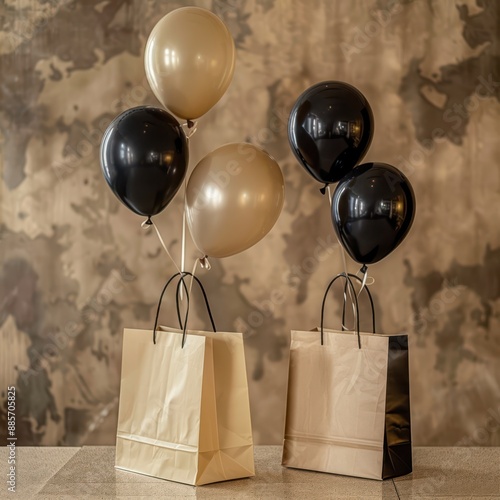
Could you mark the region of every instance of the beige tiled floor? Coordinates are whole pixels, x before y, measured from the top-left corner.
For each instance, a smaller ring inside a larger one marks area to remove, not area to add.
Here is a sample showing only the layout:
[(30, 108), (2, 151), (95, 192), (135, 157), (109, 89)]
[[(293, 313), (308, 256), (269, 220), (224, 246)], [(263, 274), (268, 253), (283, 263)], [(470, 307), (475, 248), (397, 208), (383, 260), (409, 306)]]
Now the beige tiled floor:
[(394, 483), (401, 499), (417, 499), (462, 498), (493, 498), (500, 499), (500, 448), (416, 448), (413, 453), (414, 471), (411, 475), (394, 479)]
[[(255, 451), (256, 473), (254, 478), (214, 484), (196, 488), (114, 469), (114, 447), (54, 448), (18, 448), (18, 458), (17, 495), (9, 494), (4, 486), (0, 492), (0, 498), (32, 499), (41, 500), (99, 498), (103, 499), (122, 498), (202, 498), (213, 499), (224, 498), (343, 499), (444, 499), (449, 500), (462, 498), (487, 499), (500, 498), (500, 448), (415, 448), (414, 453), (414, 473), (408, 476), (382, 482), (283, 468), (280, 464), (281, 448), (277, 446), (258, 446)], [(6, 461), (6, 450), (1, 450), (0, 459), (4, 465)]]
[(7, 450), (5, 446), (0, 449), (0, 467), (1, 475), (0, 498), (9, 498), (12, 500), (31, 499), (71, 458), (82, 449), (78, 447), (62, 447), (58, 448), (34, 447), (20, 447), (16, 449), (17, 457), (17, 469), (16, 474), (17, 486), (15, 494), (7, 491)]

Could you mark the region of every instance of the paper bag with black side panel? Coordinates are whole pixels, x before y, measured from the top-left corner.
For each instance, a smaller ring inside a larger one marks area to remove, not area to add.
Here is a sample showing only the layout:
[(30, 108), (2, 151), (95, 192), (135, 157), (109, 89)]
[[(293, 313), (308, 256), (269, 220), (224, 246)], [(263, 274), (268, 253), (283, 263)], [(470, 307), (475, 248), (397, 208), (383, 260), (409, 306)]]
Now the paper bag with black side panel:
[[(282, 464), (291, 467), (381, 480), (407, 474), (412, 471), (412, 452), (410, 418), (408, 339), (406, 334), (388, 335), (359, 332), (359, 305), (352, 281), (356, 276), (343, 273), (332, 280), (328, 286), (322, 304), (320, 328), (313, 331), (291, 331), (291, 341), (285, 431)], [(355, 309), (355, 331), (326, 330), (323, 326), (324, 312), (327, 293), (338, 278), (343, 278), (351, 290)], [(375, 318), (371, 294), (365, 286), (372, 308), (373, 332), (375, 332)]]
[[(153, 330), (124, 329), (123, 353), (116, 450), (116, 468), (192, 485), (200, 485), (233, 479), (254, 476), (253, 445), (248, 390), (242, 333), (217, 332), (205, 292), (198, 278), (193, 278), (202, 291), (214, 332), (187, 330), (188, 307), (183, 325), (178, 311), (181, 329), (155, 326)], [(181, 282), (184, 287), (187, 273), (174, 275), (167, 283), (161, 294), (158, 310), (167, 287), (176, 277), (180, 279), (177, 286), (177, 299)]]

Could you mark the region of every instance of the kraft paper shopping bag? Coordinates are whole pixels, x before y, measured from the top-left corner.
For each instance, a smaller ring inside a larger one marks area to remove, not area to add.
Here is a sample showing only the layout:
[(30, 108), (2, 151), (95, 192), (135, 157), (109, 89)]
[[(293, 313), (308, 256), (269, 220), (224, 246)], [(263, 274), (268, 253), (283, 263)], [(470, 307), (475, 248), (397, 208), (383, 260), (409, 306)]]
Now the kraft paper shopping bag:
[[(152, 331), (128, 329), (124, 330), (122, 369), (116, 451), (116, 467), (130, 471), (193, 485), (199, 485), (254, 475), (253, 445), (243, 341), (242, 333), (225, 332), (186, 331), (186, 320), (182, 329), (155, 326), (155, 344)], [(208, 301), (200, 282), (195, 278), (202, 290), (211, 317)], [(160, 301), (168, 285), (176, 275), (165, 286)], [(182, 279), (191, 273), (182, 273)]]
[[(385, 335), (359, 332), (359, 309), (355, 291), (349, 276), (342, 274), (331, 281), (323, 299), (320, 328), (313, 331), (292, 331), (291, 339), (286, 417), (283, 456), (282, 462), (284, 466), (376, 479), (382, 479), (408, 474), (412, 469), (408, 359), (408, 335)], [(355, 332), (328, 330), (323, 328), (324, 308), (327, 294), (333, 284), (339, 277), (343, 277), (352, 289), (356, 312), (355, 316), (356, 328)]]

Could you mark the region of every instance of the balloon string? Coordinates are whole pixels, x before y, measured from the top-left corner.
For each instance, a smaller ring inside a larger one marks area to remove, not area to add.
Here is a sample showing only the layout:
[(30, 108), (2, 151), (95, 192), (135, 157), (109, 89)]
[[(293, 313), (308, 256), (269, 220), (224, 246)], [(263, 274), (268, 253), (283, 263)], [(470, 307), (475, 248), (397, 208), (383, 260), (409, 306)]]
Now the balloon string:
[[(183, 212), (182, 219), (182, 225), (181, 248), (181, 272), (185, 272), (186, 252), (186, 243), (187, 221), (186, 219), (187, 215), (187, 202), (186, 198), (187, 192), (187, 174), (184, 180)], [(197, 121), (187, 120), (182, 126), (184, 130), (186, 138), (189, 141), (196, 132), (197, 130)], [(180, 296), (181, 302), (184, 298), (184, 287), (180, 287)], [(191, 287), (193, 282), (193, 278), (191, 278), (191, 283), (189, 291), (191, 291)], [(199, 258), (195, 262), (195, 267), (197, 265)], [(202, 266), (204, 269), (205, 267), (203, 264)], [(194, 269), (192, 274), (194, 275)]]
[[(336, 236), (339, 247), (343, 265), (344, 272), (347, 277), (348, 275), (348, 271), (346, 258), (344, 249), (342, 245), (338, 236)], [(346, 287), (349, 295), (349, 299), (351, 303), (353, 311), (353, 318), (355, 318), (355, 304), (353, 295), (350, 287)], [(332, 202), (332, 195), (330, 185), (326, 185), (325, 187), (328, 194), (328, 200), (331, 212)], [(344, 296), (343, 298), (344, 302), (343, 306), (344, 308), (347, 301), (346, 291), (344, 288)], [(350, 330), (343, 322), (341, 327), (346, 330)], [(354, 325), (352, 329), (353, 330), (355, 329)]]
[(196, 133), (197, 129), (197, 121), (193, 121), (189, 120), (181, 126), (184, 128), (185, 135), (188, 140)]
[(332, 203), (332, 196), (331, 192), (330, 185), (325, 185), (326, 189), (328, 193), (328, 199), (330, 207), (331, 209)]
[[(347, 287), (347, 292), (349, 295), (349, 300), (350, 300), (353, 312), (353, 321), (355, 321), (355, 315), (356, 313), (354, 297), (350, 287)], [(339, 239), (337, 238), (340, 246), (340, 250), (343, 263), (343, 267), (345, 271), (346, 275), (348, 275), (347, 268), (347, 263), (346, 259), (345, 252), (341, 244)], [(342, 328), (344, 328), (347, 330), (355, 330), (355, 326), (349, 328), (344, 324), (342, 324)], [(344, 290), (344, 305), (346, 304), (347, 298), (346, 294), (346, 290)]]
[(169, 251), (156, 225), (152, 219), (150, 218), (149, 218), (141, 224), (141, 227), (146, 228), (150, 226), (154, 228), (160, 242), (163, 248), (174, 265), (178, 272), (181, 272), (175, 261)]
[(199, 263), (200, 263), (200, 259), (198, 258), (196, 258), (194, 263), (191, 275), (191, 279), (189, 289), (189, 294), (191, 297), (191, 293), (194, 279), (197, 268)]
[[(211, 268), (210, 262), (208, 260), (208, 256), (199, 248), (190, 231), (189, 230), (190, 237), (191, 235), (191, 240), (194, 246), (201, 256), (197, 258), (199, 260), (200, 266), (203, 269), (210, 270)], [(188, 233), (189, 227), (187, 224), (187, 214), (188, 210), (187, 205), (186, 196), (185, 194), (184, 202), (183, 225), (183, 233), (184, 237)], [(187, 189), (187, 187), (184, 188)]]
[(358, 300), (367, 282), (368, 274), (367, 270), (364, 265), (363, 268), (357, 273), (362, 272), (363, 274), (363, 276), (361, 286), (359, 291), (357, 294), (357, 296)]
[[(181, 266), (184, 271), (185, 265), (185, 251), (187, 227), (187, 198), (186, 200), (187, 192), (187, 175), (184, 181), (184, 202), (182, 236), (182, 251)], [(196, 261), (202, 269), (211, 270), (211, 265), (208, 260), (208, 256), (202, 252), (191, 234), (191, 239), (194, 245), (201, 255)], [(197, 132), (197, 121), (186, 120), (188, 121), (182, 124), (185, 130), (185, 135), (188, 140)], [(182, 287), (180, 291), (182, 293), (183, 289)]]
[(364, 265), (356, 274), (356, 276), (359, 276), (359, 273), (362, 273), (363, 275), (361, 287), (357, 295), (358, 299), (365, 286), (367, 287), (372, 285), (376, 282), (374, 278), (369, 276), (368, 273), (368, 268)]
[[(191, 295), (193, 284), (194, 281), (197, 268), (200, 263), (200, 258), (196, 258), (191, 273), (189, 286), (187, 292), (187, 296), (188, 302), (187, 300), (186, 308), (190, 307), (189, 306), (189, 298)], [(179, 295), (181, 305), (183, 302), (183, 300), (180, 294), (180, 288), (182, 288), (183, 287), (179, 287)], [(187, 311), (186, 309), (185, 313), (185, 315)]]
[[(182, 224), (181, 248), (181, 272), (183, 273), (185, 270), (186, 245), (186, 186), (186, 180), (184, 180), (184, 201), (183, 205)], [(183, 291), (184, 287), (180, 287), (180, 297), (182, 303), (184, 296)]]
[[(187, 174), (183, 181), (184, 186), (183, 205), (182, 225), (181, 246), (181, 272), (185, 272), (186, 245), (186, 203), (187, 181)], [(187, 122), (183, 124), (184, 132), (188, 141), (193, 136), (197, 129), (197, 122), (195, 121), (187, 120)], [(180, 287), (180, 299), (182, 303), (184, 296), (184, 287)]]

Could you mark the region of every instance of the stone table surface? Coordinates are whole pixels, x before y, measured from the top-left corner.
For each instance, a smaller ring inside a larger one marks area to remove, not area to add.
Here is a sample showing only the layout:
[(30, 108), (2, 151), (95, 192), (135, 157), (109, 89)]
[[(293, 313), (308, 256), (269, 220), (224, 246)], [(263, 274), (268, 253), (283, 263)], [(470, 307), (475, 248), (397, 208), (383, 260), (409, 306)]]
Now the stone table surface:
[(6, 482), (7, 450), (4, 446), (0, 451), (2, 476), (0, 498), (21, 499), (74, 499), (97, 498), (103, 499), (120, 498), (249, 498), (270, 499), (274, 498), (301, 499), (432, 499), (500, 499), (500, 448), (414, 448), (414, 473), (393, 480), (377, 481), (285, 468), (280, 465), (281, 446), (257, 446), (255, 450), (256, 476), (252, 478), (194, 487), (114, 469), (114, 446), (86, 446), (82, 447), (17, 447), (17, 478), (16, 493), (8, 492)]

